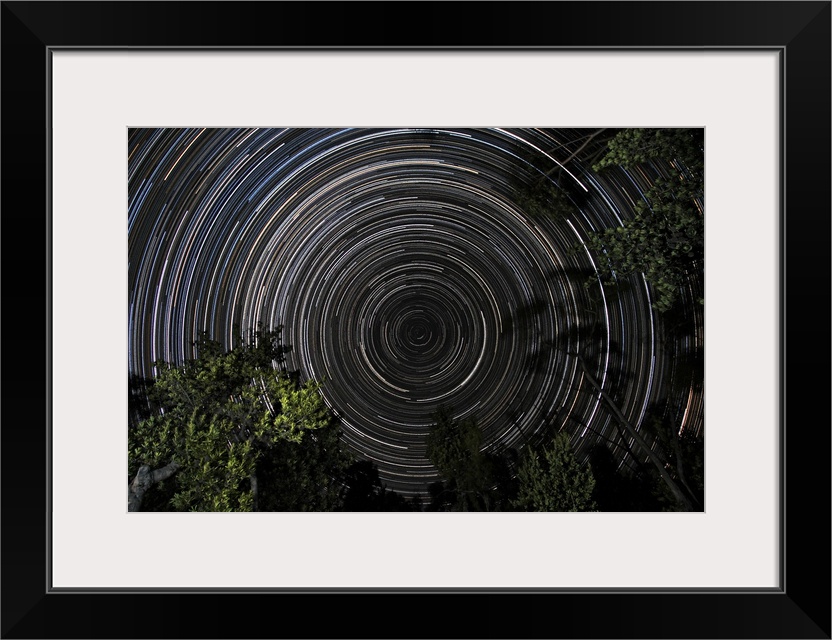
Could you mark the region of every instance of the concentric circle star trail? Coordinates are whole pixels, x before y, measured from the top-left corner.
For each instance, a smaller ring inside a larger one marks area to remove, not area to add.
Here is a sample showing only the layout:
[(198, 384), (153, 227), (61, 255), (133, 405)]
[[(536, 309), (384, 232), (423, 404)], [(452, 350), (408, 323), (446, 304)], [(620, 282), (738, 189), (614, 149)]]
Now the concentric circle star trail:
[[(694, 349), (695, 344), (664, 346), (659, 339), (648, 287), (641, 278), (630, 278), (628, 288), (584, 287), (598, 257), (579, 249), (590, 232), (620, 223), (650, 184), (651, 175), (620, 170), (597, 175), (574, 161), (558, 168), (569, 153), (552, 153), (586, 136), (586, 130), (488, 129), (130, 129), (129, 137), (129, 364), (131, 372), (151, 377), (155, 360), (179, 363), (194, 355), (192, 346), (201, 331), (230, 346), (236, 329), (283, 326), (288, 368), (323, 382), (321, 394), (341, 422), (344, 442), (358, 457), (375, 462), (387, 487), (406, 494), (420, 494), (439, 477), (426, 456), (426, 438), (434, 410), (445, 404), (460, 418), (475, 417), (489, 451), (521, 446), (551, 429), (568, 429), (581, 456), (599, 437), (615, 440), (618, 434), (598, 395), (583, 377), (574, 354), (590, 347), (597, 378), (615, 392), (625, 414), (637, 425), (650, 404), (659, 402), (692, 425), (702, 423), (701, 396), (668, 391), (667, 381), (686, 375), (673, 367), (675, 349)], [(557, 169), (557, 181), (574, 196), (574, 214), (561, 219), (533, 216), (518, 203), (517, 184), (551, 179)]]

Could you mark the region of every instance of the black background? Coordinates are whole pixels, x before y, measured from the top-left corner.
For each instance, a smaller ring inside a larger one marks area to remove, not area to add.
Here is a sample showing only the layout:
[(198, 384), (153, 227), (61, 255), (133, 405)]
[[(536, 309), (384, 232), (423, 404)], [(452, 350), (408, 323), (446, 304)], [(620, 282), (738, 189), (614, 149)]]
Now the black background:
[[(830, 2), (560, 2), (404, 3), (143, 2), (2, 2), (2, 389), (2, 563), (2, 637), (7, 638), (336, 638), (451, 637), (556, 638), (830, 638)], [(509, 593), (382, 592), (300, 593), (49, 593), (47, 556), (48, 344), (47, 49), (64, 46), (95, 47), (467, 47), (776, 48), (784, 50), (784, 172), (782, 352), (783, 536), (782, 589), (750, 592), (664, 591)]]

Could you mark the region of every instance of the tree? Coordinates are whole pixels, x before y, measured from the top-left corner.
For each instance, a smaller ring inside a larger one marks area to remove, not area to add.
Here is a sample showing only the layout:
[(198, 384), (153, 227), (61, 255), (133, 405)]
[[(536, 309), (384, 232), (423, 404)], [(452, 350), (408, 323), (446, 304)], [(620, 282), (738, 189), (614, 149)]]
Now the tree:
[(604, 404), (615, 420), (616, 427), (622, 430), (626, 437), (632, 439), (640, 451), (646, 456), (663, 483), (662, 491), (669, 493), (673, 501), (678, 505), (677, 509), (684, 511), (702, 511), (702, 504), (700, 498), (696, 493), (691, 491), (688, 484), (678, 474), (678, 470), (682, 468), (680, 461), (674, 472), (674, 467), (661, 449), (650, 445), (645, 438), (627, 418), (612, 397), (592, 373), (583, 358), (579, 354), (574, 354), (589, 384), (596, 389)]
[[(655, 448), (665, 461), (665, 466), (687, 495), (696, 509), (703, 510), (704, 500), (704, 438), (700, 435), (694, 434), (692, 429), (679, 430), (669, 418), (652, 415), (644, 424), (644, 432), (655, 437)], [(682, 506), (665, 483), (656, 483), (655, 494), (665, 510), (678, 511)]]
[(591, 448), (589, 455), (589, 462), (595, 482), (595, 486), (592, 496), (597, 505), (598, 511), (607, 512), (653, 512), (662, 510), (662, 504), (656, 499), (655, 490), (657, 485), (656, 477), (640, 466), (634, 470), (621, 466), (606, 444), (599, 442)]
[(598, 172), (613, 165), (627, 169), (650, 162), (662, 169), (667, 175), (658, 174), (650, 187), (636, 204), (633, 217), (623, 221), (621, 225), (590, 234), (587, 245), (604, 257), (597, 268), (603, 281), (610, 283), (623, 276), (642, 272), (655, 291), (654, 307), (661, 312), (669, 310), (676, 301), (680, 288), (691, 281), (692, 275), (702, 271), (704, 254), (703, 178), (704, 168), (704, 133), (702, 129), (624, 129), (608, 142), (608, 153), (592, 168)]
[(544, 175), (542, 179), (529, 184), (517, 182), (514, 186), (518, 205), (524, 212), (533, 217), (547, 217), (559, 220), (575, 214), (576, 208), (571, 196), (567, 191), (553, 182)]
[(433, 415), (433, 423), (428, 434), (427, 443), (427, 455), (446, 482), (430, 487), (434, 510), (489, 511), (501, 510), (507, 503), (506, 485), (501, 480), (507, 476), (503, 457), (482, 451), (482, 433), (474, 417), (460, 421), (453, 417), (451, 408), (442, 405)]
[(592, 498), (595, 482), (591, 469), (580, 464), (575, 457), (571, 447), (569, 434), (560, 431), (545, 447), (527, 449), (518, 470), (519, 488), (515, 506), (525, 511), (592, 511), (596, 509), (596, 504)]
[(701, 175), (704, 169), (704, 128), (630, 128), (621, 130), (607, 143), (607, 151), (603, 158), (592, 167), (597, 171), (609, 166), (617, 165), (628, 167), (658, 159), (682, 163), (676, 167), (688, 174), (687, 179), (695, 179), (701, 181)]
[(202, 336), (196, 345), (198, 357), (178, 367), (162, 362), (156, 364), (158, 372), (149, 394), (156, 412), (129, 430), (129, 471), (136, 474), (128, 489), (128, 510), (139, 510), (146, 492), (157, 483), (170, 480), (174, 482), (167, 510), (222, 511), (258, 511), (260, 490), (258, 473), (270, 456), (288, 444), (300, 446), (312, 433), (332, 425), (332, 418), (319, 393), (319, 383), (310, 380), (305, 383), (275, 368), (287, 350), (280, 344), (280, 331), (258, 331), (245, 343), (224, 353), (219, 343)]
[(342, 511), (345, 494), (343, 483), (343, 475), (353, 461), (353, 457), (342, 446), (340, 424), (333, 417), (320, 427), (306, 433), (300, 442), (289, 440), (279, 440), (263, 455), (258, 464), (258, 481), (260, 488), (260, 498), (259, 511)]
[(402, 496), (386, 487), (380, 478), (378, 468), (375, 464), (367, 460), (360, 460), (352, 464), (346, 471), (344, 475), (344, 481), (347, 487), (342, 509), (351, 512), (393, 512), (418, 510)]

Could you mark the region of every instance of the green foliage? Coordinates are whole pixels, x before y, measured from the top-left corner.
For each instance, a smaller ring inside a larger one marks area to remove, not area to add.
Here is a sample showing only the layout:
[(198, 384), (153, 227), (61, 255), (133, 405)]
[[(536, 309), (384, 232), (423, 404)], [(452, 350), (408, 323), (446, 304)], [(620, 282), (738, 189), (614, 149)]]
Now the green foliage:
[(279, 344), (279, 332), (256, 332), (247, 343), (224, 353), (219, 344), (203, 337), (197, 345), (197, 358), (179, 366), (157, 362), (158, 375), (148, 393), (156, 412), (129, 430), (129, 473), (134, 474), (142, 463), (157, 468), (176, 461), (182, 467), (167, 484), (174, 483), (168, 509), (206, 511), (247, 511), (255, 507), (252, 480), (265, 460), (280, 450), (286, 454), (286, 444), (300, 446), (310, 433), (333, 427), (333, 420), (319, 392), (319, 385), (312, 381), (303, 384), (273, 367), (285, 351)]
[[(654, 438), (656, 449), (667, 462), (666, 468), (676, 482), (680, 484), (688, 497), (702, 510), (704, 503), (704, 437), (694, 434), (692, 429), (686, 429), (680, 433), (672, 421), (666, 418), (652, 416), (643, 423), (644, 434)], [(674, 511), (683, 509), (664, 483), (656, 480), (653, 492), (661, 506), (661, 510)]]
[(547, 217), (556, 219), (565, 218), (575, 213), (575, 206), (567, 193), (550, 180), (539, 180), (532, 184), (524, 185), (516, 189), (517, 203), (521, 210), (532, 217), (538, 218)]
[(655, 291), (655, 309), (664, 312), (672, 308), (678, 297), (679, 291), (693, 274), (702, 271), (704, 254), (703, 175), (704, 170), (703, 133), (701, 129), (627, 129), (618, 133), (609, 143), (609, 151), (593, 169), (599, 170), (612, 166), (631, 168), (650, 161), (668, 174), (657, 177), (636, 206), (633, 217), (625, 220), (621, 226), (605, 229), (590, 235), (587, 245), (603, 257), (598, 273), (606, 283), (611, 283), (620, 277), (642, 272)]
[(595, 480), (590, 469), (579, 464), (572, 451), (568, 434), (561, 432), (546, 446), (541, 449), (529, 449), (522, 460), (518, 472), (519, 485), (517, 498), (514, 503), (517, 508), (528, 511), (592, 511), (596, 509), (596, 504), (592, 498)]
[(649, 129), (639, 128), (622, 129), (608, 143), (608, 152), (593, 168), (596, 172), (606, 167), (618, 165), (627, 168), (656, 159), (661, 159), (681, 163), (679, 168), (691, 174), (702, 174), (704, 167), (704, 130), (697, 128), (653, 128)]
[(270, 450), (258, 462), (258, 477), (260, 484), (260, 511), (320, 512), (342, 510), (344, 491), (341, 479), (346, 469), (353, 461), (352, 456), (343, 449), (340, 437), (340, 428), (336, 420), (329, 420), (317, 429), (304, 433), (300, 441), (284, 440), (275, 442)]
[(432, 488), (434, 510), (475, 511), (495, 511), (507, 506), (506, 484), (501, 481), (507, 476), (505, 462), (501, 457), (481, 451), (482, 433), (474, 417), (461, 421), (453, 418), (451, 408), (442, 406), (433, 416), (434, 422), (428, 434), (427, 443), (427, 455), (446, 482)]
[(475, 419), (471, 418), (460, 422), (452, 417), (450, 408), (442, 407), (433, 415), (434, 423), (428, 435), (427, 442), (427, 455), (442, 476), (449, 478), (460, 478), (472, 473), (471, 466), (479, 463), (479, 448), (481, 443), (482, 435), (476, 423)]

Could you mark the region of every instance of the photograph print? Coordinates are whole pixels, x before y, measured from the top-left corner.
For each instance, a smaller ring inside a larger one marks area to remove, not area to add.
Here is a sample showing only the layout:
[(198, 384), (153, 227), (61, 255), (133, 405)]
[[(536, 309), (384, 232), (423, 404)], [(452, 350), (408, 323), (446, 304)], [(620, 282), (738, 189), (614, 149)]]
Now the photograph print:
[(435, 128), (128, 128), (128, 511), (273, 512), (625, 512), (704, 511), (704, 128)]

